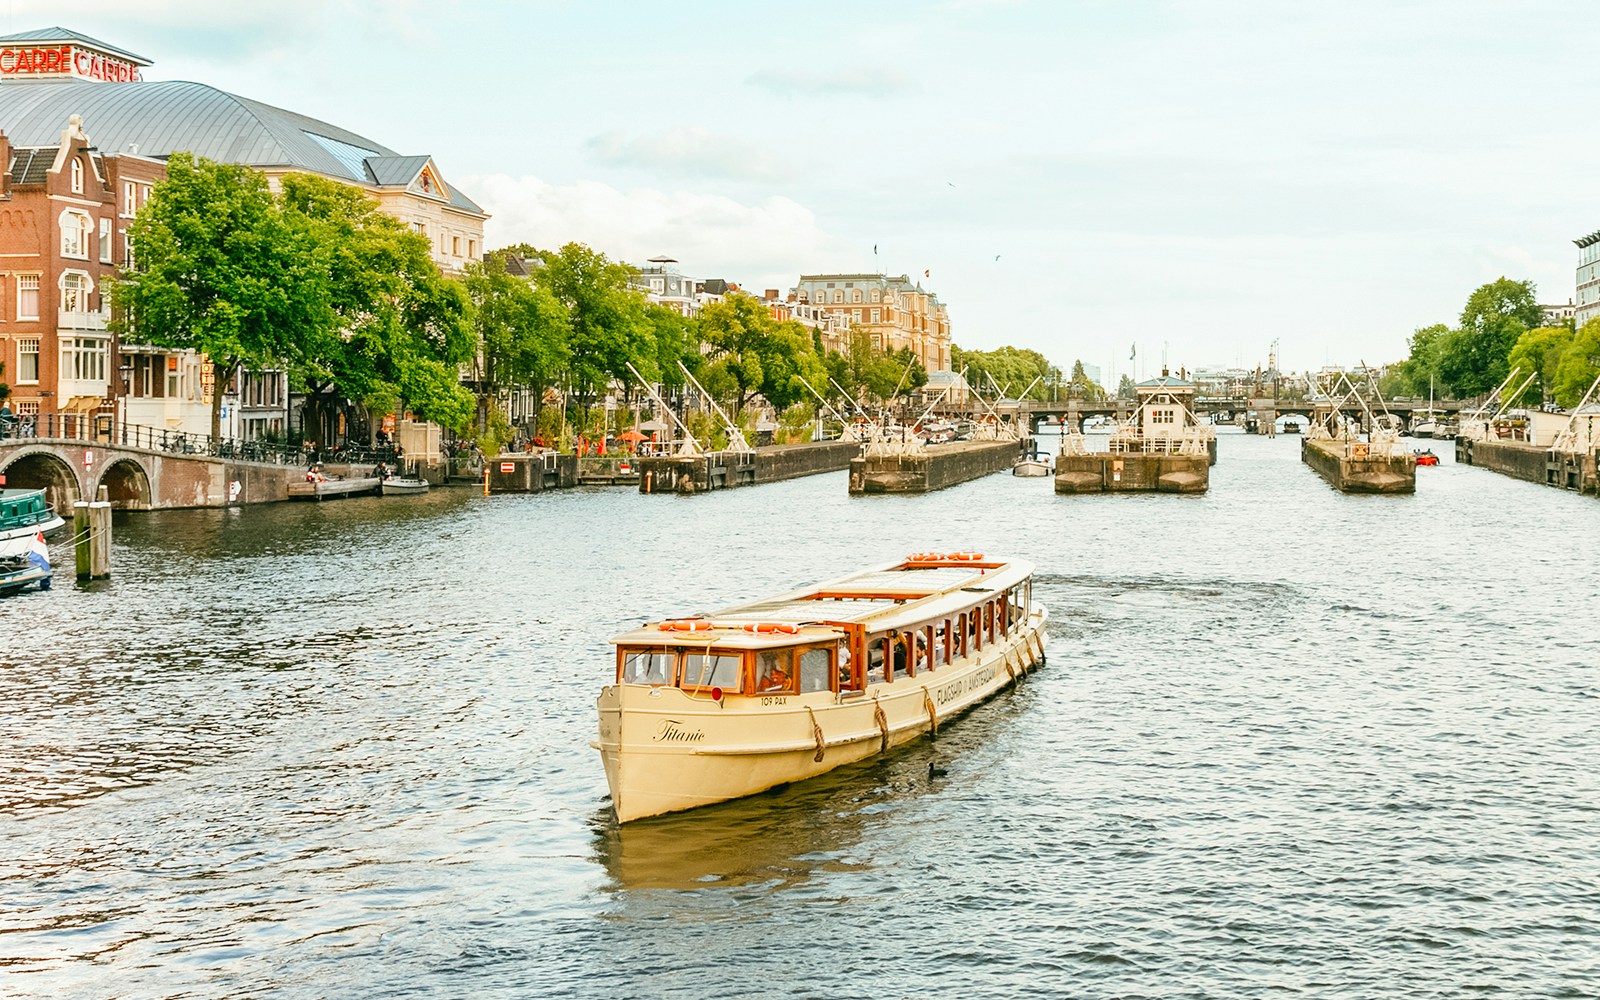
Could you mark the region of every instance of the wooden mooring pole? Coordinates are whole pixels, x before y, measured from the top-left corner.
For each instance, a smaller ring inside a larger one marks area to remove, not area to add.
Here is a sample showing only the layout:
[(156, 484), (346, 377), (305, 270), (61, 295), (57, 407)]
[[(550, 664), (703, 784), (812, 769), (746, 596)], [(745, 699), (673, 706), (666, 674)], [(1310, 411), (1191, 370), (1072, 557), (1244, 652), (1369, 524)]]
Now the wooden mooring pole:
[(110, 577), (112, 528), (111, 508), (106, 487), (102, 486), (99, 491), (99, 498), (93, 502), (78, 501), (74, 505), (74, 521), (76, 570), (78, 579), (104, 579)]

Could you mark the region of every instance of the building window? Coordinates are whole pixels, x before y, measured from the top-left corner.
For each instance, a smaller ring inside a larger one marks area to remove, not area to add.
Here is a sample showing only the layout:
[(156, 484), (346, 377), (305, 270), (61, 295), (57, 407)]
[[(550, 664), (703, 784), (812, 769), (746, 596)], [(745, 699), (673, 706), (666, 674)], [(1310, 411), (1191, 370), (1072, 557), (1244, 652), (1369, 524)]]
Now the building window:
[(871, 322), (875, 324), (881, 322), (881, 309), (877, 308), (873, 308), (871, 311)]
[(18, 277), (17, 319), (22, 320), (39, 320), (39, 295), (40, 277), (36, 275), (23, 275)]
[(468, 239), (468, 257), (476, 259), (477, 251), (476, 241), (473, 239)]
[(99, 235), (99, 258), (104, 263), (112, 263), (112, 220), (102, 218), (100, 222)]
[(88, 277), (77, 273), (65, 273), (61, 279), (61, 289), (62, 293), (60, 309), (64, 312), (77, 313), (88, 312), (90, 287)]
[(39, 359), (40, 341), (36, 339), (24, 339), (18, 341), (18, 374), (17, 378), (19, 383), (37, 383), (39, 379)]
[(134, 267), (134, 250), (132, 237), (124, 233), (124, 267), (130, 269)]
[(461, 257), (461, 238), (458, 236), (452, 236), (451, 240), (452, 246), (452, 256)]
[(880, 301), (882, 295), (881, 290), (875, 288), (871, 292), (871, 301), (875, 303)]
[(852, 291), (851, 296), (851, 302), (858, 303), (862, 301), (862, 294), (861, 290), (857, 289)]
[(134, 183), (126, 180), (123, 184), (123, 196), (120, 214), (124, 217), (131, 217), (136, 210), (136, 187)]
[(109, 342), (87, 338), (71, 338), (63, 342), (61, 353), (61, 371), (64, 379), (79, 381), (105, 381), (108, 364)]
[(87, 215), (71, 211), (61, 214), (61, 256), (82, 259), (88, 259), (88, 244), (92, 230), (90, 221)]
[(83, 169), (81, 160), (75, 157), (71, 162), (70, 169), (70, 174), (71, 192), (81, 194), (84, 190), (84, 184)]

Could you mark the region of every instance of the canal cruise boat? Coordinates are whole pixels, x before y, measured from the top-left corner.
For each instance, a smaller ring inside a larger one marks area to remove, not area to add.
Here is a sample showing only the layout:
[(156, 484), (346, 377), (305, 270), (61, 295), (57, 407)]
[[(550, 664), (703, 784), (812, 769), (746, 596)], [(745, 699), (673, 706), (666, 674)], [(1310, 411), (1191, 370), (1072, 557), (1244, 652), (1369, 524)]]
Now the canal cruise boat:
[(1044, 660), (1046, 611), (1032, 601), (1031, 564), (972, 552), (923, 553), (790, 593), (705, 615), (652, 622), (616, 637), (615, 683), (604, 688), (597, 699), (601, 753), (615, 816), (621, 823), (734, 799), (821, 774), (908, 741), (995, 694)]

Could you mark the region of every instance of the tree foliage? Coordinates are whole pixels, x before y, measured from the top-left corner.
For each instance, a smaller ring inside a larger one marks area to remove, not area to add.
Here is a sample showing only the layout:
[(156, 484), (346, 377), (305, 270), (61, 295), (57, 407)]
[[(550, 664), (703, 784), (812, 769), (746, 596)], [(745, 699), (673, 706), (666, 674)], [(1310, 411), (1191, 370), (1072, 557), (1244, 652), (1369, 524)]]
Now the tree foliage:
[(1005, 346), (992, 351), (964, 350), (952, 344), (952, 366), (957, 372), (966, 369), (966, 379), (976, 389), (987, 390), (991, 381), (1005, 394), (1012, 396), (1022, 393), (1032, 382), (1034, 387), (1028, 391), (1028, 398), (1043, 400), (1047, 395), (1052, 367), (1049, 361), (1037, 351), (1009, 346)]
[(578, 393), (589, 396), (597, 395), (612, 378), (626, 383), (632, 379), (627, 367), (631, 361), (646, 379), (659, 380), (662, 375), (651, 338), (653, 330), (646, 314), (644, 297), (628, 283), (633, 270), (582, 244), (570, 243), (555, 251), (539, 251), (544, 265), (542, 281), (570, 313), (568, 379)]
[(1565, 407), (1577, 406), (1600, 372), (1600, 318), (1590, 321), (1578, 330), (1558, 361), (1554, 371), (1553, 392), (1557, 403)]
[(488, 430), (491, 410), (500, 392), (518, 385), (532, 389), (536, 400), (560, 377), (569, 360), (570, 315), (564, 304), (536, 278), (529, 280), (508, 274), (503, 254), (491, 254), (481, 263), (469, 264), (462, 281), (472, 308), (472, 320), (479, 348), (474, 369), (478, 388), (478, 431)]
[(470, 321), (470, 305), (461, 283), (445, 278), (432, 260), (430, 242), (381, 210), (377, 202), (349, 185), (311, 174), (289, 174), (281, 182), (284, 213), (311, 236), (327, 277), (327, 304), (337, 319), (335, 326), (301, 338), (302, 362), (310, 378), (323, 377), (343, 394), (377, 415), (409, 410), (421, 417), (461, 431), (472, 414), (472, 397), (460, 384), (458, 366), (474, 357), (476, 340)]
[(1537, 376), (1518, 402), (1527, 405), (1538, 405), (1544, 403), (1546, 395), (1553, 395), (1557, 380), (1557, 367), (1575, 339), (1574, 331), (1564, 326), (1552, 327), (1540, 327), (1526, 331), (1518, 339), (1508, 355), (1508, 365), (1511, 370), (1519, 370), (1515, 381), (1519, 381), (1531, 372)]
[[(243, 165), (215, 163), (180, 152), (168, 159), (167, 174), (129, 227), (129, 238), (137, 250), (137, 266), (113, 285), (114, 328), (126, 340), (201, 351), (213, 364), (214, 384), (219, 390), (242, 365), (268, 367), (302, 355), (307, 343), (323, 343), (336, 322), (330, 303), (326, 256), (303, 220), (289, 215), (269, 189), (264, 175)], [(220, 436), (221, 391), (212, 391), (212, 436)]]

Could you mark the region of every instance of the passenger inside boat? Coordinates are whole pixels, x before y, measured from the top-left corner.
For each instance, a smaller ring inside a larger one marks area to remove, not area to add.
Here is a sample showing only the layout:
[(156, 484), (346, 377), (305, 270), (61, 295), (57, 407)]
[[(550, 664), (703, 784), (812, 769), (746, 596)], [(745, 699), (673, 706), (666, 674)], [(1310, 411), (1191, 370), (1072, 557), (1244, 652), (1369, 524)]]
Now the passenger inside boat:
[(790, 677), (783, 664), (792, 655), (790, 649), (762, 651), (757, 654), (757, 692), (768, 693), (776, 691), (787, 691), (790, 687)]

